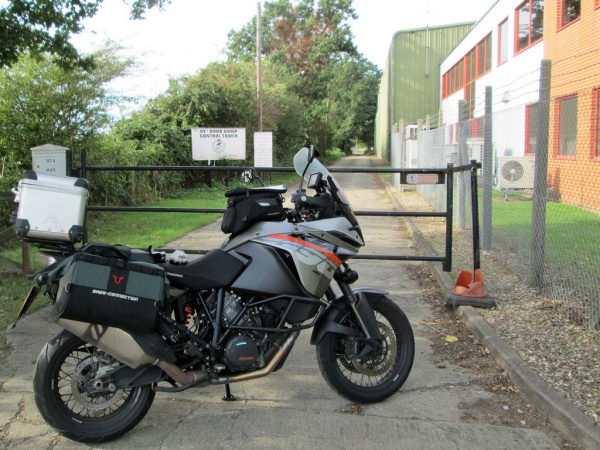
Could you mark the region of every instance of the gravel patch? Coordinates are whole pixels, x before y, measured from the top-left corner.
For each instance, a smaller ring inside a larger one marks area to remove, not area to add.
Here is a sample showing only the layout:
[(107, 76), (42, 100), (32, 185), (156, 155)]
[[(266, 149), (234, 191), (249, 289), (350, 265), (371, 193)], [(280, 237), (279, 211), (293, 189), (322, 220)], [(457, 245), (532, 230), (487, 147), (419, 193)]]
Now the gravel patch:
[[(600, 354), (600, 331), (587, 328), (572, 321), (566, 308), (542, 292), (533, 289), (504, 263), (495, 260), (493, 256), (481, 253), (481, 267), (485, 280), (486, 292), (498, 302), (495, 308), (478, 310), (500, 337), (515, 350), (519, 357), (551, 387), (599, 425), (600, 419)], [(445, 233), (445, 220), (437, 218), (412, 218), (411, 220), (436, 251), (443, 255)], [(455, 231), (453, 237), (453, 278), (458, 273), (457, 267), (472, 270), (472, 241), (469, 233)], [(432, 211), (418, 192), (409, 192), (396, 193), (398, 201), (406, 211)]]

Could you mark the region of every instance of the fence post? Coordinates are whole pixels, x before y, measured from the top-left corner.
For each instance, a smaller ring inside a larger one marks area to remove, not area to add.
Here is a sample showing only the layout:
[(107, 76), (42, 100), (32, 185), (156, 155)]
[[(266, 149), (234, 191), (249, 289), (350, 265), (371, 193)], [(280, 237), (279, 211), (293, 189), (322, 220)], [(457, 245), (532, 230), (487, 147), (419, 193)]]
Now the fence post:
[(87, 179), (87, 154), (86, 149), (82, 149), (81, 152), (81, 178)]
[[(87, 152), (84, 147), (81, 151), (81, 178), (87, 179)], [(86, 244), (88, 241), (89, 233), (88, 235), (87, 218), (87, 208), (84, 213), (83, 230), (83, 244)]]
[(482, 220), (483, 236), (483, 251), (490, 251), (492, 247), (492, 197), (493, 175), (493, 129), (492, 86), (487, 86), (485, 90), (485, 132), (484, 136), (483, 167), (483, 216)]
[(67, 164), (66, 171), (66, 175), (71, 177), (74, 176), (73, 161), (73, 155), (72, 150), (68, 149), (66, 151), (66, 166)]
[[(467, 100), (459, 100), (459, 142), (457, 160), (459, 166), (468, 163), (469, 158), (465, 156), (468, 152), (467, 144), (468, 132), (467, 122), (469, 115), (469, 104)], [(458, 185), (457, 204), (458, 208), (457, 217), (457, 225), (459, 228), (464, 230), (466, 226), (466, 206), (467, 180), (463, 173), (460, 173), (458, 177)]]
[[(393, 125), (392, 132), (391, 160), (391, 166), (395, 169), (403, 167), (402, 154), (400, 145), (399, 130), (399, 124), (397, 123)], [(395, 188), (399, 188), (399, 174), (393, 173), (391, 176), (392, 184)]]
[(22, 246), (22, 263), (21, 270), (22, 274), (23, 274), (27, 275), (31, 273), (31, 261), (30, 244), (28, 243), (23, 243)]
[(534, 287), (539, 288), (543, 287), (544, 283), (545, 239), (548, 159), (549, 123), (551, 74), (551, 61), (542, 59), (540, 73), (539, 108), (538, 132), (536, 146), (536, 154), (532, 209), (532, 225), (531, 230), (532, 234), (530, 252), (530, 284)]
[(445, 236), (446, 240), (445, 253), (445, 260), (443, 263), (443, 270), (449, 273), (452, 269), (452, 248), (453, 226), (453, 202), (454, 192), (453, 188), (454, 184), (454, 172), (452, 163), (447, 163), (446, 186), (446, 232)]
[[(398, 139), (400, 151), (400, 156), (402, 163), (402, 167), (405, 168), (409, 165), (407, 153), (406, 130), (404, 119), (399, 120), (399, 132)], [(397, 186), (398, 191), (401, 192), (405, 190), (405, 187), (400, 183), (401, 179), (400, 174), (393, 174), (396, 176)]]

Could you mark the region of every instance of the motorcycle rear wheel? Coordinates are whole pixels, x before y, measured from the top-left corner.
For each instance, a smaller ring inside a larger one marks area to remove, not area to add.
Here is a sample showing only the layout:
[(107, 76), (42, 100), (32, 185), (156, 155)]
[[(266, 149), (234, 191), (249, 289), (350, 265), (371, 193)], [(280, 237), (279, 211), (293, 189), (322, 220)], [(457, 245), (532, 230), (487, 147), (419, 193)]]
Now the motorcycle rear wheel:
[[(390, 298), (384, 297), (376, 302), (373, 307), (379, 329), (384, 337), (381, 347), (375, 355), (370, 355), (365, 358), (350, 357), (349, 348), (356, 348), (353, 337), (334, 333), (327, 333), (317, 345), (317, 359), (322, 375), (331, 388), (344, 398), (357, 403), (374, 403), (382, 401), (397, 392), (407, 379), (413, 364), (415, 348), (413, 332), (409, 322), (403, 311)], [(337, 323), (354, 328), (361, 328), (352, 309), (341, 310), (335, 320)]]
[(45, 421), (63, 436), (76, 441), (88, 443), (99, 443), (114, 439), (126, 433), (139, 423), (146, 414), (152, 404), (155, 394), (150, 385), (130, 389), (120, 390), (100, 396), (87, 396), (83, 388), (84, 379), (94, 370), (98, 362), (95, 356), (98, 349), (70, 333), (64, 330), (48, 342), (38, 358), (35, 369), (33, 384), (36, 404)]

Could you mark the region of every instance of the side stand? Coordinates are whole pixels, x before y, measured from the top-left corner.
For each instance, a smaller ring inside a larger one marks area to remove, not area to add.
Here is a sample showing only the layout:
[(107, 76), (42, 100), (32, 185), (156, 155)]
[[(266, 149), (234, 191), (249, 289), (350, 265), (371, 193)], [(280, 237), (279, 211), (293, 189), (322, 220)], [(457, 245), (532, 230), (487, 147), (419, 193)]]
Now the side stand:
[(230, 386), (228, 382), (227, 384), (225, 384), (226, 391), (226, 395), (221, 399), (224, 401), (230, 401), (228, 402), (236, 401), (237, 399), (237, 397), (231, 394)]

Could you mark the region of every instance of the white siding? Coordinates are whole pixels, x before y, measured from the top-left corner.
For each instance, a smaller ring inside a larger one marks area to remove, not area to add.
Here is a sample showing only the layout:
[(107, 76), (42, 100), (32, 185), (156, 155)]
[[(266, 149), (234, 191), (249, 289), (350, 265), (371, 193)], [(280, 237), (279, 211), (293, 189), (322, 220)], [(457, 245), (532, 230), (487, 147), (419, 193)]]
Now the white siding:
[[(492, 106), (494, 114), (501, 113), (502, 120), (494, 120), (494, 146), (500, 156), (505, 154), (524, 155), (525, 129), (525, 105), (537, 102), (539, 95), (539, 68), (544, 55), (544, 44), (543, 39), (517, 55), (514, 54), (515, 24), (515, 9), (522, 4), (523, 0), (498, 0), (495, 4), (441, 64), (441, 73), (445, 74), (483, 39), (492, 32), (492, 70), (475, 81), (475, 97), (474, 117), (480, 117), (484, 114), (486, 86), (492, 86)], [(442, 100), (444, 122), (449, 124), (458, 122), (458, 103), (465, 98), (464, 88)], [(498, 25), (508, 17), (508, 60), (498, 66)]]

